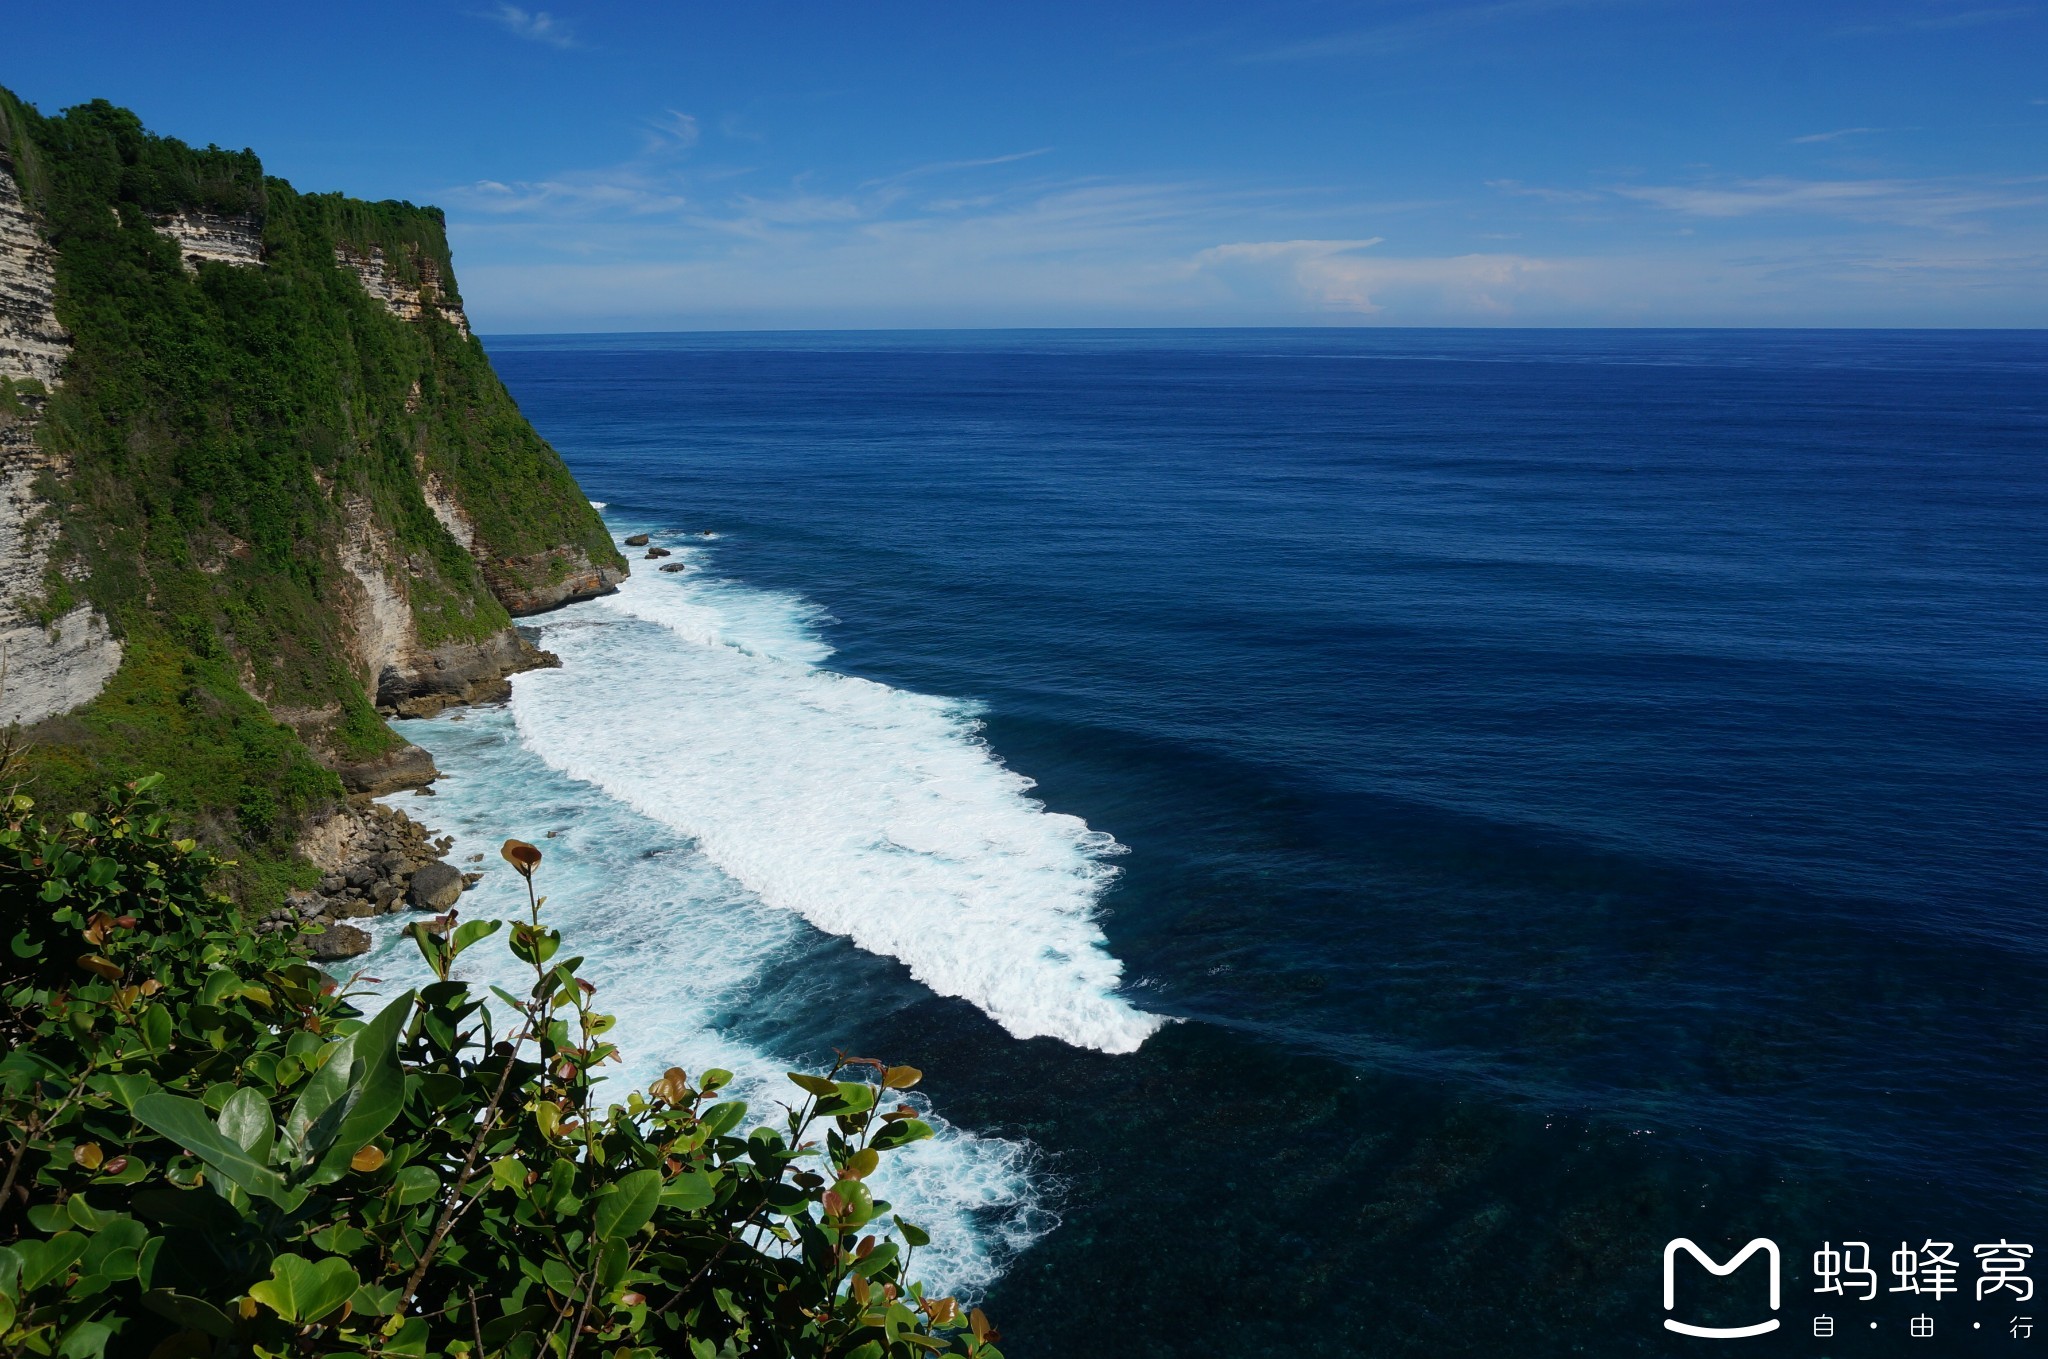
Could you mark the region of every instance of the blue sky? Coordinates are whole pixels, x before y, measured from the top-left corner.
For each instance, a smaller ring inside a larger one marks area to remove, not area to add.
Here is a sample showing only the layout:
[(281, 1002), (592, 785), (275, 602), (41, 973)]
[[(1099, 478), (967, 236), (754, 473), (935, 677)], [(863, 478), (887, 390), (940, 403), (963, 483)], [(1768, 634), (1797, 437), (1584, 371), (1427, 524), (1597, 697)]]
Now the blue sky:
[(483, 331), (1003, 325), (2048, 325), (2048, 1), (1644, 0), (1276, 0), (1272, 3), (702, 3), (517, 5), (490, 0), (311, 6), (24, 3), (11, 7), (0, 81), (48, 111), (100, 96), (135, 107), (156, 131), (260, 151), (269, 169), (303, 188), (442, 204), (472, 316)]

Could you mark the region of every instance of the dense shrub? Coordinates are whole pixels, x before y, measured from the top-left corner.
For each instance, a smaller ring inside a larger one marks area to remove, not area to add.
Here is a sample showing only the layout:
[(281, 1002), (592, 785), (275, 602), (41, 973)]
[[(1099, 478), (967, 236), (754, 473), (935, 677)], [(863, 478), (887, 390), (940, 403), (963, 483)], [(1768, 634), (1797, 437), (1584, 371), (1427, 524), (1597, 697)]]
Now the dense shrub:
[[(986, 1319), (910, 1282), (921, 1230), (893, 1216), (867, 1185), (883, 1156), (932, 1132), (895, 1093), (918, 1082), (915, 1069), (845, 1058), (826, 1076), (795, 1074), (796, 1103), (765, 1124), (719, 1093), (730, 1073), (669, 1071), (646, 1092), (605, 1092), (599, 1071), (616, 1056), (612, 1027), (531, 889), (541, 852), (514, 840), (505, 855), (529, 883), (530, 913), (517, 922), (425, 920), (410, 930), (437, 981), (366, 1010), (280, 940), (243, 931), (208, 884), (221, 865), (191, 840), (172, 841), (146, 778), (110, 793), (102, 809), (50, 822), (19, 794), (0, 801), (0, 1116), (7, 1128), (0, 1192), (0, 1352), (9, 1355), (470, 1355), (905, 1356), (944, 1352), (999, 1359)], [(524, 996), (497, 989), (494, 1006), (456, 975), (460, 956), (499, 937), (533, 974)]]

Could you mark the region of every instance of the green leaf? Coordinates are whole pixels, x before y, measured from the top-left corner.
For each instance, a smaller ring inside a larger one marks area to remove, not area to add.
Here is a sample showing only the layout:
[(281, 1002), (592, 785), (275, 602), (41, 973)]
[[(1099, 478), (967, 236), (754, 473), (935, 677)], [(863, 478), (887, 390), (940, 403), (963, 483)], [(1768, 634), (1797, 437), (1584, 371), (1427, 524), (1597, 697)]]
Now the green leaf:
[(451, 958), (479, 940), (490, 936), (500, 929), (504, 922), (498, 920), (466, 922), (458, 926), (449, 941), (449, 954)]
[(743, 1121), (747, 1112), (747, 1105), (741, 1101), (727, 1101), (713, 1106), (704, 1113), (701, 1120), (710, 1135), (715, 1137), (727, 1135)]
[(576, 1285), (576, 1274), (562, 1260), (551, 1257), (543, 1262), (541, 1267), (543, 1278), (551, 1291), (573, 1300), (581, 1297)]
[(838, 1094), (838, 1084), (829, 1079), (804, 1073), (788, 1072), (788, 1077), (792, 1082), (813, 1095), (822, 1096), (832, 1096)]
[(663, 1207), (692, 1211), (710, 1206), (716, 1196), (716, 1187), (710, 1175), (685, 1170), (674, 1176), (662, 1188), (658, 1199)]
[(289, 1187), (281, 1175), (251, 1158), (243, 1148), (220, 1133), (202, 1103), (157, 1091), (137, 1101), (134, 1113), (138, 1121), (193, 1153), (219, 1174), (257, 1197), (265, 1198), (290, 1211), (304, 1201), (305, 1191)]
[(145, 1042), (152, 1053), (160, 1054), (168, 1050), (172, 1039), (173, 1022), (169, 1009), (160, 1004), (142, 1011), (138, 1018), (138, 1026)]
[(189, 1330), (197, 1330), (219, 1338), (227, 1338), (232, 1332), (232, 1324), (227, 1316), (211, 1303), (201, 1299), (160, 1288), (151, 1290), (143, 1295), (141, 1301), (149, 1309)]
[(220, 1131), (260, 1163), (268, 1161), (274, 1138), (274, 1124), (267, 1102), (255, 1088), (244, 1087), (237, 1090), (225, 1103), (217, 1120)]
[(661, 1196), (663, 1185), (660, 1170), (644, 1169), (626, 1175), (597, 1199), (594, 1208), (594, 1228), (598, 1239), (607, 1241), (630, 1235), (640, 1229), (651, 1217)]
[[(397, 1036), (412, 1010), (413, 992), (407, 991), (395, 999), (360, 1031), (336, 1044), (337, 1049), (349, 1044), (347, 1053), (337, 1050), (310, 1082), (306, 1095), (311, 1095), (313, 1085), (326, 1081), (329, 1071), (347, 1059), (347, 1079), (339, 1094), (314, 1113), (296, 1143), (303, 1155), (320, 1157), (307, 1182), (317, 1185), (332, 1182), (348, 1172), (351, 1157), (382, 1134), (396, 1118), (404, 1103), (404, 1074), (396, 1058)], [(287, 1128), (300, 1117), (296, 1105)]]
[(109, 1323), (98, 1321), (81, 1321), (68, 1331), (56, 1349), (59, 1359), (102, 1359), (107, 1341), (112, 1337), (113, 1328)]
[(913, 1247), (922, 1247), (928, 1245), (931, 1239), (928, 1233), (899, 1217), (894, 1219), (894, 1223), (906, 1242)]
[(139, 1268), (141, 1251), (148, 1238), (148, 1228), (133, 1218), (121, 1216), (96, 1234), (80, 1259), (80, 1274), (103, 1276), (112, 1282), (134, 1277)]
[(306, 1156), (312, 1149), (307, 1145), (315, 1123), (347, 1093), (355, 1045), (360, 1034), (351, 1034), (327, 1045), (326, 1060), (306, 1082), (285, 1120), (282, 1131), (286, 1147), (294, 1156)]
[(385, 1316), (393, 1314), (397, 1309), (402, 1293), (399, 1287), (381, 1287), (367, 1283), (358, 1287), (350, 1299), (352, 1310), (358, 1314)]
[(435, 1197), (441, 1188), (439, 1178), (433, 1170), (426, 1166), (415, 1165), (405, 1167), (396, 1174), (394, 1185), (394, 1199), (400, 1205), (408, 1205), (426, 1201)]
[(315, 1263), (295, 1254), (282, 1254), (272, 1261), (270, 1278), (251, 1286), (249, 1294), (287, 1320), (303, 1323), (315, 1322), (348, 1302), (362, 1282), (346, 1260), (328, 1256)]
[(72, 1223), (88, 1232), (95, 1232), (118, 1220), (120, 1214), (102, 1211), (93, 1207), (82, 1192), (70, 1196), (65, 1205), (66, 1214)]
[(97, 1092), (109, 1095), (126, 1109), (132, 1112), (136, 1102), (154, 1088), (154, 1084), (148, 1076), (140, 1074), (103, 1074), (93, 1078), (88, 1084)]
[(82, 1255), (88, 1242), (85, 1236), (76, 1232), (64, 1232), (45, 1240), (19, 1239), (14, 1247), (21, 1261), (20, 1278), (22, 1295), (29, 1294), (63, 1275)]
[(929, 1124), (917, 1119), (904, 1119), (886, 1125), (872, 1140), (872, 1147), (882, 1151), (891, 1150), (910, 1143), (932, 1137), (935, 1133)]

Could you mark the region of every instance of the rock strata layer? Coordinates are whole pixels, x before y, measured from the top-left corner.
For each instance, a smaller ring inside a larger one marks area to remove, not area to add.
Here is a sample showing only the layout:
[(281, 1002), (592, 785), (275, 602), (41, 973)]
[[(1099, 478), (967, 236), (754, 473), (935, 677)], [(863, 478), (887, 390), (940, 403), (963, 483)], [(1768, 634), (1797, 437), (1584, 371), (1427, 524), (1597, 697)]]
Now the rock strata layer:
[(243, 267), (261, 266), (263, 259), (262, 227), (252, 218), (194, 211), (176, 214), (156, 221), (156, 229), (178, 242), (183, 263), (188, 271), (196, 272), (199, 264), (210, 261)]
[(372, 247), (367, 255), (344, 246), (335, 248), (336, 262), (356, 274), (367, 292), (401, 320), (416, 321), (430, 315), (439, 315), (467, 337), (471, 332), (460, 302), (448, 300), (448, 290), (435, 261), (422, 253), (413, 253), (410, 260), (419, 281), (415, 284), (405, 280), (380, 247)]
[(0, 158), (0, 377), (10, 384), (6, 401), (0, 404), (0, 723), (30, 724), (75, 709), (98, 695), (119, 666), (122, 651), (103, 618), (90, 605), (63, 599), (79, 577), (75, 568), (52, 571), (51, 553), (56, 537), (55, 516), (40, 487), (45, 478), (64, 478), (69, 468), (44, 452), (36, 436), (48, 390), (58, 385), (71, 342), (54, 314), (55, 257), (21, 199), (10, 164)]

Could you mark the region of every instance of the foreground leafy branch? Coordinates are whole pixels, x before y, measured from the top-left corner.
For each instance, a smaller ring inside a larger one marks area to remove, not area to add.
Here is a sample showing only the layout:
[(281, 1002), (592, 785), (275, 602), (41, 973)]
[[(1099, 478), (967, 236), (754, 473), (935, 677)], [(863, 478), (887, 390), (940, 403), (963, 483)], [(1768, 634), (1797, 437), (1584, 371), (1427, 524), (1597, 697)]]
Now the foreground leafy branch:
[[(772, 1123), (751, 1127), (745, 1103), (720, 1097), (732, 1074), (671, 1068), (646, 1091), (601, 1104), (601, 1068), (618, 1060), (612, 1027), (533, 888), (541, 852), (510, 840), (504, 854), (529, 885), (527, 918), (510, 923), (440, 917), (409, 929), (435, 980), (370, 1012), (274, 937), (245, 932), (208, 885), (221, 865), (190, 841), (170, 840), (147, 778), (111, 794), (101, 811), (49, 824), (18, 794), (0, 802), (0, 1039), (0, 1355), (271, 1356), (333, 1354), (412, 1356), (844, 1356), (865, 1359), (947, 1353), (1001, 1359), (982, 1313), (925, 1293), (910, 1268), (927, 1235), (875, 1198), (869, 1182), (887, 1154), (933, 1133), (898, 1093), (918, 1083), (916, 1069), (843, 1056), (827, 1075), (790, 1074), (802, 1095)], [(455, 974), (459, 958), (499, 933), (532, 976), (523, 996), (495, 987), (496, 1007)]]

